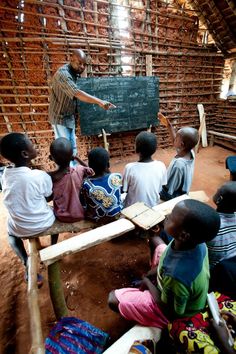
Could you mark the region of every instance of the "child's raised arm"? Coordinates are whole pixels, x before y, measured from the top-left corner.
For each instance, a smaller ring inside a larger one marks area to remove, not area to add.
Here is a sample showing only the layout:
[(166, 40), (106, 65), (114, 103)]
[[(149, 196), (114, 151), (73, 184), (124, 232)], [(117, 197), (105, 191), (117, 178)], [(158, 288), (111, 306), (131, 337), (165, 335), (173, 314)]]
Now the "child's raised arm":
[(73, 156), (73, 160), (77, 160), (75, 161), (79, 162), (79, 164), (85, 167), (88, 167), (88, 165), (82, 160), (77, 156)]
[(164, 116), (160, 111), (158, 114), (158, 119), (159, 119), (161, 124), (167, 127), (168, 130), (171, 138), (172, 144), (174, 144), (174, 139), (175, 141), (176, 134), (175, 130), (172, 125), (168, 118)]

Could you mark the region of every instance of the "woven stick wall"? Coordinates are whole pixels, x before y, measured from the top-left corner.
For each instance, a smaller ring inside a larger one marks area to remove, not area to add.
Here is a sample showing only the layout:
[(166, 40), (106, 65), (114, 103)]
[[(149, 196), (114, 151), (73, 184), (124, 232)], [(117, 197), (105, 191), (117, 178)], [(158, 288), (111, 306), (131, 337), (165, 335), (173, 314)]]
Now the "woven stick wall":
[[(177, 126), (186, 125), (198, 126), (197, 103), (203, 103), (207, 114), (207, 125), (214, 125), (214, 109), (220, 89), (224, 62), (222, 54), (217, 53), (215, 46), (199, 45), (198, 18), (189, 10), (184, 11), (160, 1), (148, 0), (131, 1), (127, 0), (96, 1), (58, 0), (49, 1), (29, 0), (2, 0), (0, 5), (1, 41), (0, 71), (1, 88), (0, 95), (0, 135), (13, 131), (26, 131), (37, 145), (40, 151), (38, 162), (49, 168), (49, 162), (46, 157), (48, 153), (48, 146), (53, 138), (51, 127), (48, 121), (48, 98), (50, 81), (57, 68), (68, 61), (71, 49), (80, 47), (88, 54), (89, 62), (86, 76), (145, 75), (152, 73), (160, 77), (160, 108)], [(109, 137), (111, 155), (120, 157), (134, 152), (134, 138), (137, 132), (114, 134)], [(77, 134), (80, 154), (85, 157), (89, 148), (102, 144), (101, 138), (93, 137), (82, 137), (78, 126)], [(160, 127), (152, 129), (158, 134), (160, 147), (167, 147), (170, 143), (166, 130)]]

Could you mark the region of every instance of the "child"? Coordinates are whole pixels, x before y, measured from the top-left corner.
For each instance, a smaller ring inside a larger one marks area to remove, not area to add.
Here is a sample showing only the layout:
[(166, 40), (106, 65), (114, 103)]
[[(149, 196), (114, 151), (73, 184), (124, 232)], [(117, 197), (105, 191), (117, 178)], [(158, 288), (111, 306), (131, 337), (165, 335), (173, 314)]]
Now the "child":
[[(9, 213), (8, 224), (9, 243), (26, 268), (25, 277), (27, 281), (27, 265), (28, 257), (23, 243), (22, 238), (29, 238), (42, 232), (48, 228), (54, 223), (55, 219), (53, 211), (47, 203), (46, 198), (52, 194), (52, 181), (50, 176), (46, 172), (35, 169), (34, 171), (29, 168), (31, 160), (35, 158), (37, 154), (32, 142), (28, 139), (26, 135), (19, 133), (11, 133), (4, 136), (0, 141), (0, 152), (2, 156), (14, 164), (14, 166), (10, 166), (5, 168), (2, 179), (2, 186), (4, 197), (3, 201)], [(54, 238), (51, 242), (55, 242)]]
[(162, 188), (167, 182), (166, 168), (163, 162), (152, 159), (152, 156), (155, 152), (157, 148), (157, 140), (155, 135), (151, 132), (143, 131), (138, 134), (135, 141), (136, 145), (136, 153), (139, 154), (139, 158), (138, 162), (133, 162), (126, 165), (125, 167), (123, 179), (123, 192), (128, 193), (124, 202), (125, 208), (137, 202), (143, 202), (150, 207), (152, 207), (158, 204), (160, 200), (160, 196), (159, 194)]
[(126, 319), (134, 321), (145, 326), (152, 326), (160, 328), (166, 328), (169, 319), (173, 319), (179, 317), (192, 316), (205, 308), (209, 281), (209, 266), (206, 246), (204, 242), (212, 239), (217, 234), (220, 224), (220, 220), (219, 216), (215, 210), (209, 206), (199, 201), (189, 199), (179, 202), (175, 207), (165, 222), (165, 231), (173, 237), (173, 241), (168, 245), (160, 260), (157, 270), (157, 287), (153, 285), (149, 278), (143, 277), (143, 289), (127, 288), (119, 289), (110, 293), (108, 303), (113, 310), (118, 310)]
[(110, 173), (109, 168), (109, 153), (104, 148), (98, 147), (91, 150), (88, 156), (89, 167), (93, 169), (95, 173), (95, 175), (84, 180), (81, 191), (81, 195), (82, 203), (85, 209), (86, 217), (94, 220), (111, 221), (115, 217), (119, 215), (121, 208), (121, 175), (118, 173)]
[(193, 149), (198, 141), (198, 131), (191, 127), (184, 127), (175, 132), (170, 122), (163, 114), (159, 112), (158, 115), (161, 123), (166, 126), (169, 131), (173, 145), (176, 148), (177, 154), (170, 164), (167, 171), (167, 184), (163, 188), (160, 194), (161, 199), (165, 201), (169, 200), (176, 197), (189, 192), (191, 185), (193, 176), (194, 168), (194, 162), (195, 158)]
[(94, 173), (91, 168), (79, 165), (73, 168), (70, 167), (70, 162), (77, 158), (73, 156), (73, 151), (71, 143), (68, 139), (62, 137), (53, 141), (50, 148), (51, 159), (60, 167), (55, 171), (49, 173), (53, 182), (53, 202), (55, 217), (62, 222), (75, 222), (84, 219), (84, 210), (80, 201), (80, 192), (84, 176), (85, 177)]
[(217, 207), (216, 209), (219, 214), (221, 222), (220, 230), (219, 231), (215, 238), (208, 242), (207, 243), (209, 257), (209, 261), (211, 268), (221, 261), (236, 256), (236, 196), (236, 181), (227, 182), (220, 187), (217, 191), (213, 198), (213, 200)]

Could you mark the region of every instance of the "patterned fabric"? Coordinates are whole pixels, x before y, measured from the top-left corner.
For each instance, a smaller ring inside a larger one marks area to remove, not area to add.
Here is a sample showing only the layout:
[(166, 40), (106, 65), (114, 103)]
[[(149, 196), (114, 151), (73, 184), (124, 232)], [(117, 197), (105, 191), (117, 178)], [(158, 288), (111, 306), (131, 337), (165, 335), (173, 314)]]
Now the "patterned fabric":
[(45, 339), (45, 354), (98, 354), (103, 353), (105, 345), (108, 339), (108, 334), (86, 322), (82, 320), (72, 317), (64, 317), (56, 324), (50, 332), (49, 336)]
[(60, 124), (72, 129), (75, 127), (75, 117), (78, 110), (77, 106), (78, 100), (74, 97), (79, 90), (78, 85), (79, 76), (75, 74), (69, 64), (65, 64), (65, 65), (59, 68), (53, 77), (49, 103), (49, 118), (52, 124)]
[(86, 211), (86, 217), (96, 220), (107, 217), (111, 218), (115, 216), (120, 213), (121, 209), (121, 182), (122, 178), (120, 173), (110, 173), (98, 178), (86, 178), (83, 183), (81, 191), (82, 197), (82, 203)]
[(230, 214), (219, 213), (221, 222), (220, 228), (218, 233), (216, 237), (212, 240), (207, 243), (209, 259), (210, 267), (214, 267), (217, 263), (225, 259), (231, 258), (236, 256), (236, 213)]
[[(207, 310), (191, 317), (187, 317), (175, 320), (168, 325), (169, 333), (175, 344), (177, 351), (183, 353), (195, 353), (212, 354), (216, 354), (221, 353), (219, 349), (212, 340), (210, 330), (209, 313)], [(236, 315), (236, 301), (232, 300), (229, 297), (216, 293), (215, 294), (220, 310), (230, 311)], [(236, 349), (236, 340), (234, 344), (234, 349)]]
[(154, 340), (148, 339), (150, 340), (138, 340), (134, 342), (129, 351), (128, 354), (155, 354), (155, 348), (156, 344)]

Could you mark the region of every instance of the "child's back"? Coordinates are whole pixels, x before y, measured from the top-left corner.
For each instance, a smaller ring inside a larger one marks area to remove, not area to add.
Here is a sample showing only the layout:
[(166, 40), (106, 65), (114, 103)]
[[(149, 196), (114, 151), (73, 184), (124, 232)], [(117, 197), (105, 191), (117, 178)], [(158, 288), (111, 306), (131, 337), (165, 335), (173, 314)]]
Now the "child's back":
[(156, 136), (152, 133), (144, 131), (138, 134), (136, 138), (136, 151), (139, 155), (139, 161), (130, 163), (125, 166), (123, 181), (123, 192), (127, 193), (125, 201), (125, 208), (137, 202), (143, 202), (150, 207), (152, 207), (158, 204), (160, 200), (160, 193), (162, 186), (166, 184), (167, 180), (166, 173), (166, 168), (163, 162), (154, 160), (150, 157), (155, 153), (157, 146), (157, 141)]
[(52, 193), (52, 182), (50, 177), (44, 171), (36, 170), (32, 170), (27, 167), (7, 167), (4, 171), (2, 185), (4, 197), (4, 203), (9, 212), (8, 225), (8, 233), (11, 235), (25, 237), (35, 235), (45, 230), (52, 225), (55, 219), (53, 211), (47, 203), (45, 198), (50, 196)]
[(81, 191), (83, 203), (87, 217), (97, 221), (102, 219), (104, 221), (110, 221), (120, 213), (121, 209), (121, 175), (118, 173), (109, 173), (109, 156), (108, 152), (104, 149), (99, 147), (92, 150), (91, 151), (88, 156), (89, 166), (95, 171), (95, 176), (89, 177), (84, 180)]
[[(55, 219), (53, 211), (47, 204), (46, 198), (51, 196), (52, 192), (52, 182), (51, 178), (46, 172), (38, 170), (31, 170), (29, 167), (32, 159), (36, 157), (37, 153), (33, 146), (32, 142), (28, 139), (26, 135), (19, 133), (11, 133), (0, 139), (0, 151), (3, 157), (14, 163), (14, 167), (9, 167), (5, 168), (2, 179), (2, 183), (4, 198), (4, 203), (9, 212), (8, 227), (9, 242), (15, 253), (19, 257), (26, 268), (25, 279), (28, 280), (28, 257), (22, 239), (24, 237), (33, 237), (39, 233), (44, 231), (52, 225)], [(51, 242), (54, 243), (57, 241), (57, 235), (51, 235)], [(38, 285), (43, 282), (38, 274)]]
[(59, 168), (55, 171), (50, 173), (53, 181), (53, 202), (55, 217), (62, 222), (75, 222), (84, 219), (84, 210), (80, 201), (80, 193), (83, 180), (86, 176), (92, 174), (93, 172), (90, 168), (83, 166), (77, 164), (74, 168), (70, 167), (70, 163), (73, 158), (73, 150), (70, 141), (65, 138), (59, 138), (52, 142), (50, 149), (50, 153), (53, 160), (55, 161)]

